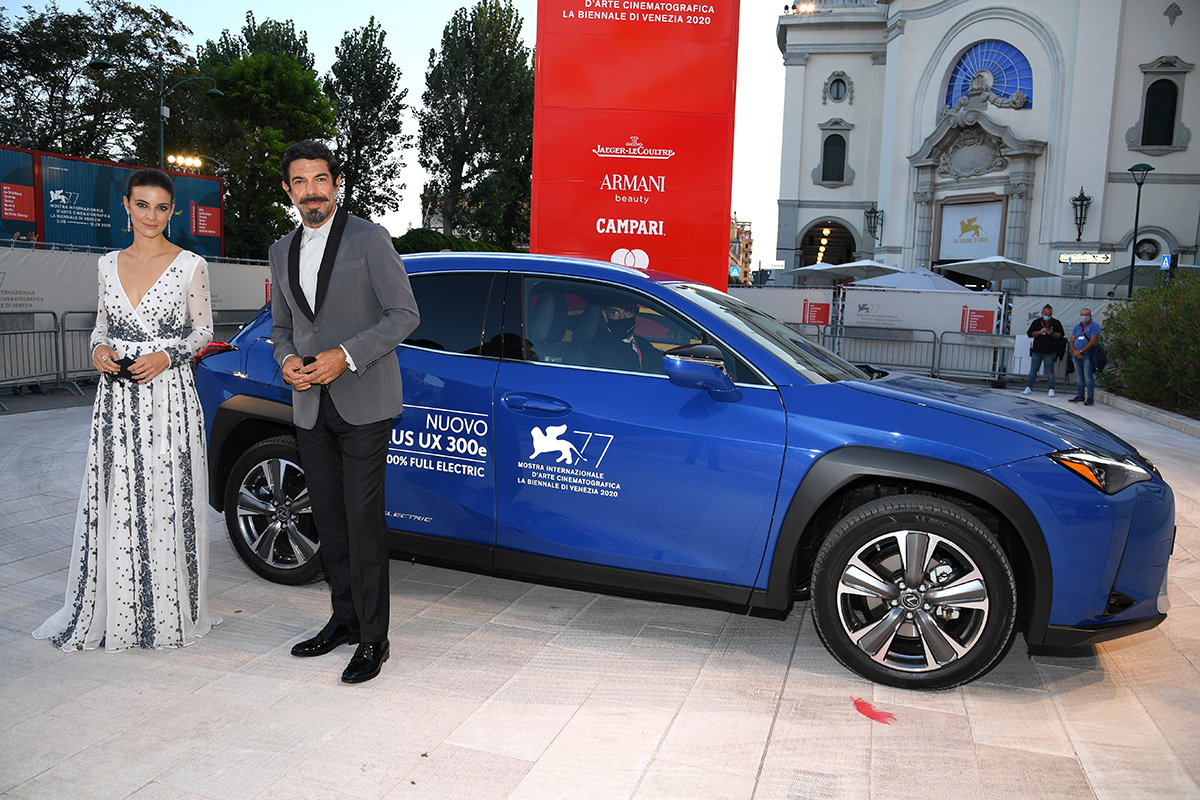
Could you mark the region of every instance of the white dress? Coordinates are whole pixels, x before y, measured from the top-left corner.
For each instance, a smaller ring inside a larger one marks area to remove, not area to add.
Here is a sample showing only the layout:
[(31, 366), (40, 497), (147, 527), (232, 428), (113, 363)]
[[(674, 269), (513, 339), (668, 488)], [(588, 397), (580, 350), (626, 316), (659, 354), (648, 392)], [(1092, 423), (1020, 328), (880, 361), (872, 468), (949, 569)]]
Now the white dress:
[(109, 344), (122, 358), (162, 350), (171, 357), (171, 366), (147, 384), (101, 377), (94, 405), (85, 477), (76, 521), (64, 607), (34, 632), (36, 638), (48, 638), (62, 650), (180, 647), (207, 633), (214, 622), (207, 609), (207, 482), (203, 421), (190, 364), (191, 356), (211, 340), (213, 332), (206, 261), (193, 253), (182, 251), (134, 309), (118, 277), (116, 251), (99, 258), (99, 308), (90, 346)]

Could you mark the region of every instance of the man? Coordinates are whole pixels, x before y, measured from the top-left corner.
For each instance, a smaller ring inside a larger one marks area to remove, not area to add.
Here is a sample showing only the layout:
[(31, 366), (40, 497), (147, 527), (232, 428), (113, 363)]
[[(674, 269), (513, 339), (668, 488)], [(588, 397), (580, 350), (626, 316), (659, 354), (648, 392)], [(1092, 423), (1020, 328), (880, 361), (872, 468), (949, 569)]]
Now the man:
[(1055, 396), (1055, 374), (1054, 367), (1059, 350), (1059, 342), (1065, 333), (1060, 321), (1054, 318), (1052, 305), (1045, 305), (1039, 318), (1032, 321), (1027, 333), (1031, 340), (1031, 365), (1023, 394), (1027, 395), (1031, 393), (1039, 371), (1044, 365), (1048, 386), (1048, 397)]
[(601, 323), (594, 339), (585, 346), (584, 357), (587, 365), (634, 372), (662, 373), (662, 355), (648, 339), (634, 334), (638, 317), (638, 303), (632, 296), (622, 295), (608, 300), (601, 310)]
[[(1100, 325), (1092, 320), (1090, 309), (1086, 308), (1081, 310), (1079, 323), (1074, 326), (1072, 334), (1071, 347), (1077, 383), (1077, 395), (1068, 402), (1083, 403), (1089, 406), (1094, 404), (1094, 391), (1095, 387), (1094, 370), (1091, 351), (1095, 346), (1101, 331)], [(1085, 397), (1085, 381), (1086, 383), (1086, 400)]]
[(283, 188), (300, 213), (303, 224), (270, 247), (274, 352), (284, 379), (293, 389), (293, 411), (299, 448), (331, 590), (332, 618), (316, 636), (292, 647), (293, 656), (320, 656), (348, 642), (358, 646), (341, 679), (356, 684), (376, 677), (389, 655), (389, 552), (385, 542), (384, 475), (391, 420), (402, 412), (401, 376), (394, 349), (418, 325), (419, 315), (406, 272), (386, 230), (336, 207), (341, 181), (338, 160), (324, 144), (305, 140), (289, 148), (282, 161)]

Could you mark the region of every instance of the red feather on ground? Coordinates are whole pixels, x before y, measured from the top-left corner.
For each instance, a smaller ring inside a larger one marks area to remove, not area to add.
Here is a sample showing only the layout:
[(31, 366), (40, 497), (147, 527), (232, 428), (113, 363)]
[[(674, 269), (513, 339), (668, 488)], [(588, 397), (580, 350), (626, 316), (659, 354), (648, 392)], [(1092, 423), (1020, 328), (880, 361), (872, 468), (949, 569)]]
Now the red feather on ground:
[(856, 697), (851, 697), (857, 711), (867, 717), (875, 721), (885, 724), (890, 724), (896, 720), (896, 715), (892, 713), (878, 709), (868, 702)]

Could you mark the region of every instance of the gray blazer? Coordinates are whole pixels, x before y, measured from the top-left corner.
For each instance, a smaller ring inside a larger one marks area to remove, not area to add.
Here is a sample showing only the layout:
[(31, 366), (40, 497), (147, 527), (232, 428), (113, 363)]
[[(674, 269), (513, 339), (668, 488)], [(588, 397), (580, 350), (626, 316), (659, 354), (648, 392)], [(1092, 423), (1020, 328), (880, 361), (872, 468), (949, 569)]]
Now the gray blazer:
[[(396, 417), (403, 409), (401, 375), (394, 349), (418, 326), (419, 314), (404, 265), (384, 227), (350, 215), (339, 208), (335, 214), (318, 277), (315, 310), (310, 308), (299, 285), (299, 255), (302, 227), (284, 236), (270, 247), (272, 334), (275, 358), (280, 365), (288, 355), (307, 356), (343, 345), (356, 366), (356, 371), (347, 370), (329, 385), (329, 395), (342, 419), (351, 424), (360, 425)], [(316, 424), (321, 388), (314, 386), (304, 391), (293, 391), (293, 417), (297, 426), (309, 430)]]

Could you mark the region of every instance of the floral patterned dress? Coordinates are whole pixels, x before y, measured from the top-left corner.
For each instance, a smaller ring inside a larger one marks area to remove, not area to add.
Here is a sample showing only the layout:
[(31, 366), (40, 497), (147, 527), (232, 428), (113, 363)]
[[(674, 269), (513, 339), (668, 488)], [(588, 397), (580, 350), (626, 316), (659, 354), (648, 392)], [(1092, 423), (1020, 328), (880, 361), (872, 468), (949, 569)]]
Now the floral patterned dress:
[(101, 377), (94, 405), (86, 470), (76, 523), (64, 607), (34, 632), (36, 638), (48, 638), (62, 650), (180, 647), (207, 633), (214, 622), (207, 610), (207, 482), (203, 422), (190, 363), (191, 356), (213, 338), (207, 263), (194, 253), (182, 251), (134, 308), (118, 277), (116, 251), (99, 259), (99, 308), (90, 346), (109, 345), (123, 358), (161, 350), (170, 355), (171, 365), (147, 384)]

